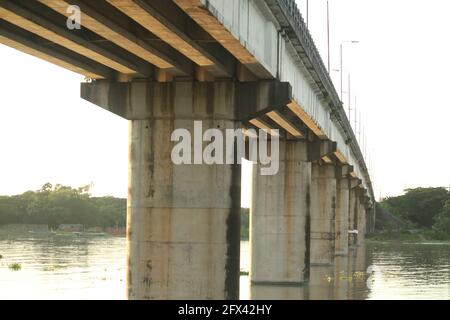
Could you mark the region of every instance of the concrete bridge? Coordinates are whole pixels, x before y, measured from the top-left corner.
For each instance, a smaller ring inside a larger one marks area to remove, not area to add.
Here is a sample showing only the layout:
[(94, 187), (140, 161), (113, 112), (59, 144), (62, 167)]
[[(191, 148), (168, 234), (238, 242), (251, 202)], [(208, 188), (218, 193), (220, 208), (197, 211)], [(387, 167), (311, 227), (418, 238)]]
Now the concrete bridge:
[(307, 283), (311, 267), (332, 265), (336, 256), (345, 255), (364, 240), (365, 233), (374, 227), (374, 197), (369, 174), (361, 151), (338, 96), (311, 37), (293, 0), (0, 0), (0, 43), (45, 60), (85, 76), (87, 81), (81, 84), (81, 97), (130, 121), (128, 220), (128, 296), (132, 299), (235, 299), (239, 297), (239, 263), (241, 188), (241, 168), (240, 164), (218, 165), (175, 165), (171, 160), (171, 133), (177, 128), (193, 129), (193, 120), (202, 120), (205, 127), (221, 129), (255, 128), (280, 131), (280, 172), (275, 176), (262, 176), (254, 169), (251, 214), (251, 282), (264, 285), (299, 285)]

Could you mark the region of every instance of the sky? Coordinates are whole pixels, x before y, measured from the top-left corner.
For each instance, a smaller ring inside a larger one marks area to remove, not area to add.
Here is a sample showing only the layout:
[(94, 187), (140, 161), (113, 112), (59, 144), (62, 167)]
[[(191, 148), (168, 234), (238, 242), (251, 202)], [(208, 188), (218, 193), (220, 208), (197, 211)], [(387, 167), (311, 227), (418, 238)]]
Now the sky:
[[(406, 187), (450, 187), (450, 150), (448, 146), (450, 111), (447, 95), (448, 85), (450, 46), (446, 31), (450, 29), (450, 2), (446, 0), (330, 0), (330, 47), (331, 73), (336, 89), (340, 93), (340, 75), (333, 69), (340, 69), (339, 47), (342, 41), (359, 40), (359, 44), (344, 44), (343, 59), (345, 109), (348, 101), (347, 73), (351, 74), (351, 101), (353, 110), (356, 95), (358, 120), (360, 111), (367, 143), (365, 149), (377, 197), (400, 195)], [(110, 195), (127, 197), (128, 122), (79, 98), (79, 85), (83, 77), (66, 70), (0, 45), (0, 195), (11, 195), (38, 189), (47, 182), (78, 186), (92, 183), (94, 196)], [(309, 0), (309, 28), (325, 63), (328, 59), (326, 17), (326, 0)], [(298, 0), (299, 7), (306, 18), (306, 0)], [(244, 178), (244, 190), (248, 189), (248, 178)], [(358, 122), (355, 135), (360, 135)]]

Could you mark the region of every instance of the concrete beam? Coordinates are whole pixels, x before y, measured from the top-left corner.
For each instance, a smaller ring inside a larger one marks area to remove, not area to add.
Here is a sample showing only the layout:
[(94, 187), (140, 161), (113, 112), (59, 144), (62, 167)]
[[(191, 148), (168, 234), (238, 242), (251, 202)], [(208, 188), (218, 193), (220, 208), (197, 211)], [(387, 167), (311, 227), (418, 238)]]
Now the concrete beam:
[[(158, 96), (173, 89), (174, 84), (170, 83), (159, 83), (144, 81), (135, 81), (128, 83), (120, 83), (108, 81), (97, 81), (90, 83), (85, 83), (81, 84), (81, 97), (86, 100), (91, 102), (128, 120), (139, 120), (146, 119), (150, 116), (152, 111), (149, 107), (161, 102)], [(233, 86), (235, 94), (229, 99), (236, 99), (237, 111), (236, 118), (245, 121), (255, 121), (255, 114), (264, 114), (268, 110), (272, 110), (284, 106), (290, 95), (290, 84), (273, 81), (266, 81), (255, 83), (242, 83), (230, 81), (217, 81), (220, 82), (227, 82), (229, 86)], [(204, 84), (205, 87), (214, 87), (214, 83)], [(165, 108), (162, 104), (160, 108)], [(257, 126), (259, 124), (251, 123)]]
[(348, 161), (339, 149), (334, 153), (334, 155), (338, 161), (342, 164), (348, 164)]
[(84, 33), (84, 37), (77, 35), (80, 34), (69, 30), (65, 25), (65, 19), (60, 20), (61, 16), (50, 10), (45, 11), (46, 7), (35, 2), (25, 1), (24, 5), (34, 9), (36, 11), (32, 11), (26, 7), (20, 5), (23, 1), (19, 0), (13, 1), (2, 0), (0, 3), (0, 17), (8, 22), (33, 33), (47, 40), (57, 44), (117, 71), (121, 73), (130, 75), (140, 73), (147, 76), (151, 73), (150, 68), (143, 70), (115, 54), (111, 51), (105, 49), (93, 42), (88, 40)]
[(360, 188), (362, 185), (362, 180), (357, 178), (353, 178), (353, 176), (350, 181), (350, 189)]
[(287, 104), (287, 105), (290, 110), (312, 131), (319, 139), (328, 139), (328, 138), (324, 132), (308, 114), (296, 101), (292, 100)]
[(272, 111), (268, 113), (267, 112), (267, 116), (280, 126), (295, 138), (300, 139), (300, 138), (304, 138), (304, 136), (299, 129), (281, 114), (276, 111)]
[(56, 45), (51, 47), (44, 45), (47, 40), (37, 36), (12, 24), (0, 19), (0, 43), (41, 59), (92, 79), (101, 79), (106, 78), (113, 79), (117, 76), (113, 70), (83, 56), (77, 54), (63, 47)]
[(336, 167), (336, 176), (338, 179), (345, 178), (349, 178), (350, 175), (353, 171), (354, 173), (354, 167), (349, 165), (339, 165), (337, 166)]
[[(80, 7), (83, 14), (81, 22), (82, 26), (101, 36), (105, 39), (124, 49), (138, 57), (163, 70), (174, 74), (184, 76), (189, 75), (193, 72), (189, 67), (168, 55), (140, 37), (140, 36), (125, 28), (126, 20), (118, 24), (117, 20), (124, 20), (117, 16), (117, 12), (111, 11), (111, 6), (103, 2), (86, 2), (78, 0), (62, 0), (58, 1), (52, 0), (37, 0), (43, 4), (66, 17), (71, 16), (67, 11), (68, 5), (76, 5)], [(97, 8), (100, 4), (101, 8)]]
[(263, 120), (258, 118), (253, 119), (249, 120), (249, 123), (259, 129), (261, 129), (265, 131), (270, 135), (279, 137), (280, 135), (280, 134), (275, 132), (273, 127)]
[(337, 149), (337, 143), (329, 140), (316, 140), (314, 141), (309, 143), (308, 146), (309, 147), (308, 151), (309, 161), (314, 162), (321, 160), (324, 157), (328, 156), (334, 153)]
[(271, 79), (272, 77), (271, 73), (262, 65), (259, 62), (231, 33), (219, 20), (210, 13), (209, 2), (205, 8), (200, 0), (173, 0), (177, 5), (227, 50), (247, 69), (251, 71), (255, 76), (261, 79)]
[(237, 87), (236, 98), (240, 107), (239, 111), (239, 118), (243, 120), (243, 121), (252, 119), (258, 116), (274, 110), (282, 108), (288, 104), (292, 96), (292, 88), (289, 83), (272, 80), (267, 81), (239, 83), (241, 84)]
[[(161, 1), (155, 0), (151, 2), (147, 2), (142, 0), (105, 0), (110, 4), (151, 32), (198, 65), (206, 70), (214, 76), (220, 78), (233, 76), (235, 72), (235, 66), (231, 60), (218, 54), (216, 55), (206, 48), (208, 44), (201, 45), (193, 40), (188, 34), (190, 28), (186, 28), (187, 24), (186, 18), (176, 13), (181, 9), (170, 1)], [(158, 6), (160, 10), (157, 10)]]

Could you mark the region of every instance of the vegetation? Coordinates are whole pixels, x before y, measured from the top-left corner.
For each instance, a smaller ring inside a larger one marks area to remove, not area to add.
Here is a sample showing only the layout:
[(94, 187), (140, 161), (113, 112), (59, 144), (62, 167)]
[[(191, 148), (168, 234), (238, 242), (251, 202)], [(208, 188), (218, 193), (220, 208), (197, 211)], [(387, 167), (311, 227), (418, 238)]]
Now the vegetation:
[[(386, 230), (383, 236), (379, 235), (373, 237), (394, 237), (398, 239), (422, 239), (445, 240), (450, 240), (450, 193), (444, 188), (418, 188), (416, 189), (406, 189), (404, 195), (396, 197), (390, 197), (383, 200), (380, 204), (383, 209), (388, 211), (401, 220), (406, 222), (406, 227), (396, 231)], [(410, 233), (411, 229), (417, 229)]]
[(11, 270), (14, 271), (20, 271), (22, 268), (21, 264), (17, 263), (12, 263), (14, 264), (11, 264), (7, 267)]
[(55, 229), (61, 224), (81, 224), (87, 227), (124, 227), (126, 224), (126, 200), (110, 197), (97, 198), (93, 197), (89, 194), (89, 186), (85, 186), (78, 188), (74, 188), (58, 184), (54, 186), (47, 182), (39, 191), (29, 191), (17, 196), (4, 196), (0, 197), (0, 225), (5, 224), (47, 224), (51, 229)]

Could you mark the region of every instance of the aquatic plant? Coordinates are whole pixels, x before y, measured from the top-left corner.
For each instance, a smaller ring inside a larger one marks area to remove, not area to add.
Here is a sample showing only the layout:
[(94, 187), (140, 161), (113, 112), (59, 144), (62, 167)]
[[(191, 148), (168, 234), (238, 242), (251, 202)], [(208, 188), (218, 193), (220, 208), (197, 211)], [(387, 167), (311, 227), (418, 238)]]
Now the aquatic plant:
[(19, 271), (23, 268), (22, 267), (20, 263), (14, 263), (12, 264), (11, 264), (8, 266), (10, 270), (15, 271)]

